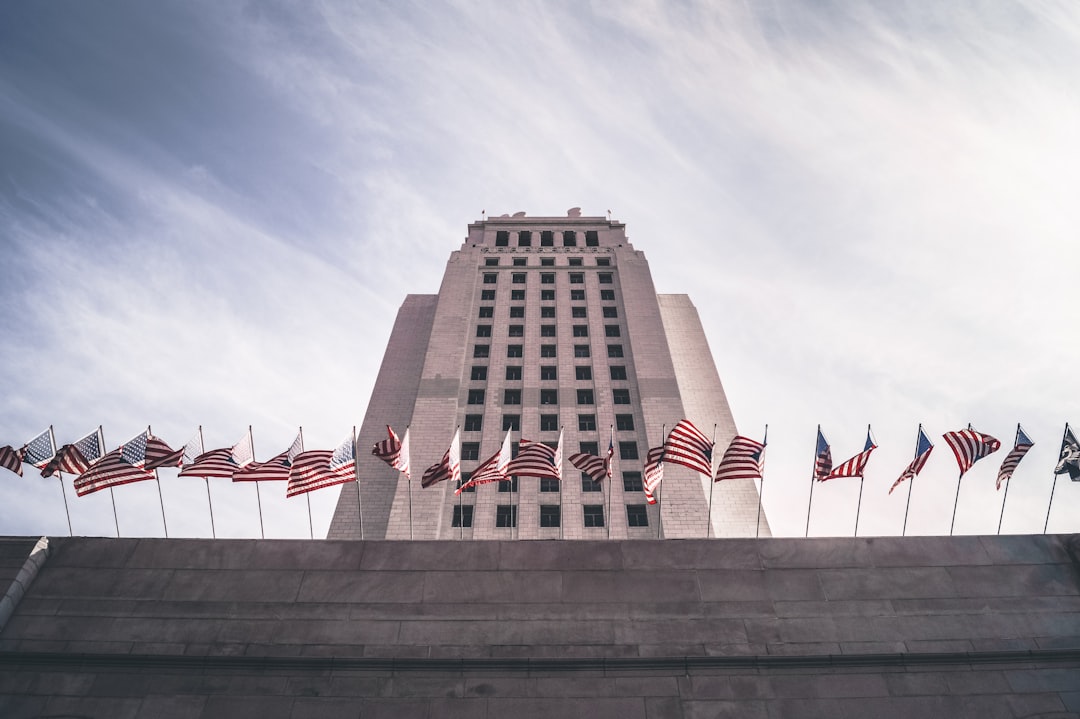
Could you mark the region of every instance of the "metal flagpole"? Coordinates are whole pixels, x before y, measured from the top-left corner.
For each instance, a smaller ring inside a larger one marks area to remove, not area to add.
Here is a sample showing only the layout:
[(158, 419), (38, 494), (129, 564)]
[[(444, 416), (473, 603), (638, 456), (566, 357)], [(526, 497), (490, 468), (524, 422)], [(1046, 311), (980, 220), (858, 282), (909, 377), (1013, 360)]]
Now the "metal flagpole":
[[(863, 492), (864, 480), (864, 476), (860, 476), (860, 487), (857, 506), (857, 510), (855, 528), (853, 536), (857, 537), (858, 526), (861, 507), (861, 499)], [(868, 439), (871, 435), (871, 431), (869, 423), (868, 426)], [(876, 443), (871, 440), (872, 444), (876, 445)]]
[[(213, 512), (211, 495), (209, 485), (209, 478), (204, 475), (204, 480), (206, 484), (209, 508), (212, 530), (212, 537), (216, 539), (216, 530)], [(205, 450), (205, 445), (202, 428), (201, 424), (198, 429), (200, 440), (200, 450)]]
[[(109, 487), (110, 494), (114, 516), (114, 521), (118, 539), (120, 536), (120, 532), (118, 524), (118, 518), (115, 500), (115, 496), (112, 487)], [(103, 431), (99, 424), (100, 437), (103, 444), (102, 451), (104, 454), (104, 448)], [(50, 434), (52, 429), (50, 425)], [(55, 440), (54, 442), (54, 448), (55, 446)]]
[(360, 483), (359, 466), (356, 460), (356, 428), (354, 424), (352, 431), (352, 444), (354, 459), (355, 478), (358, 498), (358, 516), (360, 525), (361, 539), (364, 540), (364, 532), (362, 512), (362, 499), (360, 489)]
[[(1055, 472), (1046, 518), (1044, 525), (1044, 535), (1047, 532), (1050, 513), (1054, 496), (1058, 474)], [(1061, 445), (1063, 448), (1069, 432), (1069, 425), (1067, 421), (1064, 432)]]
[[(155, 480), (159, 494), (159, 500), (161, 508), (165, 538), (168, 538), (168, 531), (163, 502), (163, 498), (159, 475), (156, 467), (154, 471)], [(151, 428), (148, 424), (147, 432), (148, 438), (153, 435)]]
[[(905, 514), (902, 532), (902, 536), (906, 536), (906, 526), (910, 504), (910, 500), (913, 482), (916, 477), (913, 475), (909, 480), (909, 488), (905, 510)], [(922, 424), (920, 423), (918, 427), (915, 454), (914, 459), (917, 459), (919, 455), (919, 445), (922, 434)]]
[[(409, 520), (410, 532), (410, 540), (414, 539), (413, 530), (413, 513), (411, 473), (411, 467), (410, 472), (407, 477), (408, 497)], [(406, 426), (406, 435), (408, 435), (409, 429), (409, 425)]]
[[(658, 539), (662, 539), (662, 491), (660, 485), (657, 485), (655, 489), (659, 494), (657, 498), (658, 506)], [(662, 425), (661, 447), (666, 446), (666, 439), (667, 435), (666, 430), (666, 423)], [(662, 463), (663, 450), (661, 453), (661, 461)]]
[[(258, 480), (255, 481), (260, 524), (260, 530), (261, 538), (265, 539), (265, 535), (261, 502), (261, 494)], [(251, 451), (251, 461), (254, 462), (254, 453), (252, 427), (249, 424), (249, 447)]]
[[(305, 497), (307, 501), (307, 505), (309, 520), (309, 537), (313, 540), (313, 525), (310, 498), (310, 492), (306, 492)], [(302, 431), (302, 426), (298, 429), (301, 445), (300, 452), (304, 452), (304, 447)]]
[(69, 527), (69, 536), (73, 536), (73, 532), (68, 505), (66, 498), (66, 490), (63, 483), (62, 474), (58, 469), (57, 471), (57, 476), (61, 486), (63, 499)]
[[(816, 479), (816, 473), (814, 468), (812, 468), (811, 485), (810, 497), (809, 498), (806, 524), (805, 537), (808, 537), (808, 534), (812, 504), (813, 493)], [(813, 467), (816, 467), (817, 459), (817, 437), (815, 437), (815, 450)], [(820, 436), (820, 423), (817, 427), (818, 436)]]
[[(999, 523), (997, 531), (997, 534), (1000, 535), (1003, 518), (1004, 509), (1007, 498), (1009, 486), (1011, 482), (1011, 475), (1006, 479), (1006, 484), (1005, 495), (1004, 493), (999, 519)], [(1020, 423), (1018, 423), (1016, 435), (1014, 441), (1014, 448), (1018, 442), (1020, 430)]]
[(710, 453), (710, 467), (709, 476), (710, 488), (708, 508), (707, 534), (707, 538), (711, 537), (713, 506), (713, 490), (715, 485), (714, 472), (715, 441), (717, 424), (714, 422), (714, 430), (712, 438), (712, 447)]
[[(763, 463), (764, 458), (763, 456), (761, 465), (762, 469), (759, 492), (759, 498), (756, 529), (755, 534), (755, 538), (759, 538), (760, 534), (760, 520), (762, 508), (762, 500), (764, 480)], [(764, 453), (764, 446), (767, 445), (767, 438), (768, 426), (766, 423), (763, 440), (763, 448), (762, 452)]]
[[(612, 523), (611, 508), (611, 495), (613, 492), (613, 472), (611, 477), (607, 477), (608, 481), (606, 501), (607, 507), (606, 513), (607, 515), (607, 539), (610, 540), (611, 536), (611, 527)], [(609, 425), (609, 446), (613, 446), (613, 425)], [(613, 455), (609, 460), (609, 464), (614, 461)]]
[(956, 496), (954, 500), (954, 507), (952, 516), (952, 520), (950, 526), (950, 536), (954, 535), (953, 534), (955, 522), (955, 518), (958, 502), (958, 498), (961, 484), (962, 480), (963, 472), (961, 472), (958, 481), (956, 493)]
[[(559, 479), (559, 507), (560, 511), (559, 516), (559, 528), (560, 540), (563, 539), (564, 534), (563, 525), (564, 527), (565, 518), (562, 511), (563, 507), (563, 480)], [(560, 437), (562, 434), (564, 427), (560, 425)]]

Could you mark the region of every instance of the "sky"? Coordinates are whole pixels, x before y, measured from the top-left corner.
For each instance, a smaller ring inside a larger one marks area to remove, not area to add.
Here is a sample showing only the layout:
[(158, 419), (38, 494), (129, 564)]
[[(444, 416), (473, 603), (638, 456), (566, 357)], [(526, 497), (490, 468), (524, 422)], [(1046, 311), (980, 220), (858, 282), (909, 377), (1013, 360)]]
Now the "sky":
[[(816, 429), (820, 423), (838, 463), (862, 449), (869, 423), (878, 445), (864, 479), (833, 479), (814, 488), (809, 534), (845, 536), (872, 535), (901, 534), (908, 492), (887, 490), (913, 455), (920, 422), (938, 446), (911, 490), (907, 534), (948, 534), (955, 503), (957, 535), (996, 533), (1005, 493), (994, 490), (995, 474), (1020, 422), (1035, 443), (1011, 481), (1001, 532), (1042, 533), (1065, 422), (1080, 422), (1077, 309), (1080, 256), (1080, 5), (1070, 1), (974, 3), (618, 0), (586, 2), (315, 2), (13, 0), (0, 4), (0, 361), (0, 444), (19, 446), (52, 424), (60, 444), (102, 427), (110, 449), (146, 428), (178, 447), (202, 427), (207, 448), (233, 445), (251, 426), (258, 460), (286, 449), (302, 425), (307, 449), (333, 448), (361, 422), (396, 312), (407, 293), (436, 293), (447, 258), (482, 212), (561, 216), (572, 207), (625, 222), (632, 243), (648, 257), (659, 293), (687, 293), (698, 309), (740, 431), (755, 438), (768, 429), (763, 505), (777, 536), (805, 534)], [(211, 536), (207, 487), (166, 470), (160, 482), (130, 485), (108, 492), (76, 498), (67, 478), (66, 497), (75, 534), (163, 536), (162, 504), (170, 536)], [(307, 504), (276, 487), (209, 483), (217, 537), (260, 537), (259, 501), (267, 537), (309, 537)], [(60, 483), (25, 472), (0, 474), (0, 534), (65, 534), (68, 529)], [(962, 478), (941, 434), (970, 424), (1004, 444)], [(1056, 485), (1048, 531), (1080, 532), (1080, 487), (1064, 477)], [(313, 534), (325, 536), (338, 491), (310, 494)]]

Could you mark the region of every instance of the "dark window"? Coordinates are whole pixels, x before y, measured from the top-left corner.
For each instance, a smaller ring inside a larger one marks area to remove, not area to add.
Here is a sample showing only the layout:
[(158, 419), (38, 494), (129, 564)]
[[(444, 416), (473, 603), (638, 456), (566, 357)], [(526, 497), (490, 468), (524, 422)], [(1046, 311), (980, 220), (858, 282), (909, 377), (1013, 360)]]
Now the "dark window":
[(576, 306), (572, 308), (572, 317), (577, 318), (585, 318), (587, 315), (587, 311), (586, 307), (581, 306), (581, 307)]
[(482, 431), (483, 415), (477, 414), (469, 414), (465, 416), (464, 430), (468, 432), (473, 431), (477, 432)]
[(498, 505), (496, 508), (496, 527), (503, 528), (509, 528), (516, 527), (517, 511), (517, 507), (513, 505)]
[(487, 366), (473, 366), (471, 369), (471, 380), (486, 381), (487, 377)]
[(623, 349), (622, 345), (615, 344), (617, 345), (608, 345), (607, 348), (608, 352), (607, 353), (609, 358), (623, 358)]
[(487, 358), (489, 355), (489, 345), (478, 345), (480, 344), (474, 346), (474, 351), (473, 358)]
[(560, 480), (549, 478), (540, 478), (540, 492), (545, 493), (556, 493), (561, 491), (561, 484)]
[(485, 390), (481, 389), (470, 389), (468, 393), (467, 403), (471, 405), (483, 405), (485, 400)]
[(499, 258), (485, 258), (485, 266), (499, 266)]
[(648, 527), (648, 519), (647, 510), (645, 505), (637, 504), (639, 505), (626, 505), (628, 526), (633, 527)]
[(580, 284), (584, 283), (584, 277), (583, 273), (569, 273), (569, 282), (572, 284)]
[(476, 336), (478, 337), (491, 337), (491, 325), (477, 325)]
[(505, 370), (505, 380), (522, 380), (522, 367), (518, 366), (508, 365)]
[(479, 456), (479, 443), (471, 442), (462, 442), (460, 450), (460, 460), (477, 460)]
[(598, 280), (600, 284), (612, 284), (613, 280), (613, 275), (609, 272), (602, 272), (598, 274)]
[(628, 389), (613, 389), (613, 404), (621, 405), (626, 405), (630, 404), (630, 394)]
[(599, 246), (598, 237), (598, 233), (594, 230), (586, 231), (586, 246)]
[(516, 345), (507, 345), (507, 358), (518, 358), (523, 357), (523, 352), (522, 345), (514, 344)]
[(518, 245), (523, 247), (527, 246), (531, 246), (532, 233), (529, 231), (520, 231), (518, 239)]
[(617, 325), (605, 325), (605, 336), (610, 338), (619, 337), (621, 336), (620, 327)]
[(556, 357), (556, 345), (541, 345), (540, 350), (540, 356), (546, 358)]
[(583, 505), (584, 517), (584, 527), (604, 527), (604, 520), (603, 505)]
[(571, 289), (570, 292), (570, 297), (572, 301), (585, 301), (585, 291), (580, 289)]
[(586, 358), (590, 357), (590, 350), (589, 345), (574, 345), (574, 356), (577, 358)]
[(508, 336), (513, 337), (524, 337), (524, 330), (523, 325), (508, 325)]
[(614, 290), (606, 289), (600, 289), (600, 296), (602, 301), (615, 301), (615, 295)]
[(582, 492), (602, 492), (602, 487), (601, 483), (595, 481), (588, 475), (582, 472), (581, 477), (581, 486)]
[(596, 431), (596, 416), (591, 414), (585, 415), (580, 415), (579, 413), (578, 417), (579, 431)]
[(588, 329), (587, 325), (573, 325), (573, 337), (588, 337)]
[(493, 307), (489, 306), (480, 306), (478, 314), (479, 318), (493, 318)]
[(610, 374), (610, 378), (613, 380), (627, 380), (627, 374), (625, 366), (612, 366), (609, 368)]
[(497, 283), (497, 273), (485, 273), (483, 276), (483, 284), (493, 284)]
[(541, 284), (555, 284), (555, 275), (552, 273), (541, 273)]
[(596, 258), (596, 266), (610, 266), (610, 258)]
[(559, 428), (559, 415), (555, 414), (540, 414), (540, 431), (557, 431)]
[(510, 297), (511, 301), (525, 301), (525, 290), (521, 289), (515, 289), (511, 290)]
[(638, 459), (638, 448), (636, 442), (630, 441), (619, 441), (619, 455), (621, 460), (634, 460)]
[(540, 389), (540, 405), (558, 405), (558, 390), (554, 389)]
[(540, 505), (540, 527), (560, 527), (560, 505)]
[(554, 366), (540, 366), (540, 380), (557, 380), (557, 368)]
[(623, 477), (623, 487), (625, 492), (639, 492), (643, 491), (642, 476), (640, 472), (634, 471), (627, 471), (622, 473)]
[(541, 301), (555, 301), (555, 291), (549, 289), (547, 290), (541, 290)]
[(497, 231), (496, 236), (496, 246), (508, 246), (509, 240), (509, 231)]
[(481, 291), (481, 301), (495, 301), (495, 290), (486, 289)]
[(590, 389), (579, 389), (577, 392), (577, 404), (582, 405), (590, 405), (594, 404), (594, 400), (593, 391)]
[(579, 452), (595, 455), (599, 455), (599, 446), (597, 442), (579, 442)]
[(569, 266), (582, 266), (583, 262), (582, 258), (578, 257), (579, 258), (569, 258), (568, 262)]
[(526, 281), (526, 273), (512, 273), (512, 284), (524, 284)]
[(634, 431), (634, 426), (633, 415), (629, 414), (618, 414), (615, 416), (616, 424), (616, 428), (620, 431)]
[(455, 505), (453, 508), (452, 527), (472, 527), (473, 511), (474, 507), (471, 505)]
[[(513, 258), (513, 266), (527, 266), (527, 258)], [(599, 265), (599, 260), (598, 263)]]
[(573, 231), (563, 231), (563, 246), (576, 246), (576, 233)]
[(554, 242), (553, 231), (541, 231), (540, 236), (540, 242), (541, 246), (553, 246)]
[(461, 476), (462, 478), (458, 485), (460, 487), (465, 487), (462, 490), (463, 493), (474, 493), (476, 490), (476, 485), (465, 486), (469, 479), (472, 473), (466, 471), (462, 471)]
[(513, 306), (510, 309), (509, 317), (514, 318), (523, 318), (525, 315), (525, 308), (522, 306)]
[(549, 306), (544, 306), (540, 308), (541, 310), (541, 318), (553, 318), (556, 316), (555, 307)]
[(521, 405), (521, 389), (504, 389), (504, 405)]
[(520, 431), (520, 415), (514, 414), (504, 414), (502, 418), (502, 431)]
[(610, 307), (605, 306), (603, 309), (603, 317), (608, 318), (618, 318), (618, 313), (617, 308), (612, 306)]
[(541, 325), (540, 330), (540, 335), (543, 337), (552, 337), (556, 336), (556, 325)]
[(498, 492), (503, 493), (512, 493), (518, 491), (518, 478), (515, 476), (508, 480), (503, 480), (498, 482)]
[(575, 380), (591, 380), (592, 376), (591, 367), (587, 366), (576, 366), (575, 369)]
[(540, 262), (541, 266), (554, 266), (554, 258), (541, 258)]

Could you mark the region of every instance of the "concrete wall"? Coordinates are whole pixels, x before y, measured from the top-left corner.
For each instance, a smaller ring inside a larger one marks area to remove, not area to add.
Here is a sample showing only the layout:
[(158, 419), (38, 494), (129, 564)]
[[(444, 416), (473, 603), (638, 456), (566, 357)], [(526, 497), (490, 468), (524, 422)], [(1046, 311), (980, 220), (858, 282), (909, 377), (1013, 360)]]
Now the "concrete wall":
[(1004, 537), (617, 541), (343, 542), (52, 538), (52, 553), (0, 637), (0, 717), (311, 717), (574, 716), (640, 718), (738, 716), (761, 717), (967, 717), (1080, 716), (1080, 581), (1074, 536)]

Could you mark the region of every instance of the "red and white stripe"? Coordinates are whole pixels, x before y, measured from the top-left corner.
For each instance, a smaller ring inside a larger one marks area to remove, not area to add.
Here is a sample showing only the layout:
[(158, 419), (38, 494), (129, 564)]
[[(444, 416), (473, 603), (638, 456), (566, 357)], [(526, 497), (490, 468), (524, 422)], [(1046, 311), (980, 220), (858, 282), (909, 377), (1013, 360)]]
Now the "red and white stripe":
[(604, 478), (611, 478), (608, 469), (610, 465), (607, 458), (594, 455), (590, 453), (577, 453), (569, 456), (569, 462), (575, 467), (590, 477), (593, 481), (598, 483), (602, 482)]
[(663, 445), (658, 447), (650, 448), (647, 453), (646, 462), (644, 467), (643, 484), (646, 489), (647, 499), (664, 478), (664, 455), (665, 449)]
[(104, 489), (129, 483), (154, 479), (153, 472), (129, 463), (122, 459), (122, 447), (108, 453), (85, 472), (74, 480), (74, 487), (78, 496), (83, 496)]
[(765, 445), (752, 439), (737, 435), (732, 440), (725, 452), (718, 466), (714, 480), (716, 482), (735, 479), (751, 479), (762, 480), (762, 475)]
[(557, 479), (561, 479), (561, 470), (556, 464), (556, 456), (559, 451), (539, 442), (522, 439), (519, 443), (519, 453), (517, 457), (511, 460), (507, 467), (506, 475)]
[(1000, 449), (1000, 441), (994, 437), (969, 429), (959, 431), (949, 432), (942, 435), (954, 453), (960, 472), (961, 477), (980, 459)]
[(684, 466), (707, 476), (712, 476), (712, 455), (714, 443), (699, 430), (688, 419), (683, 419), (676, 424), (668, 435), (664, 449), (664, 461)]
[(9, 445), (0, 447), (0, 466), (9, 470), (22, 477), (22, 458), (19, 452)]
[(313, 450), (304, 452), (296, 456), (290, 469), (286, 496), (290, 497), (355, 480), (355, 462), (345, 464), (337, 468), (331, 468), (330, 464), (335, 452), (331, 450)]

